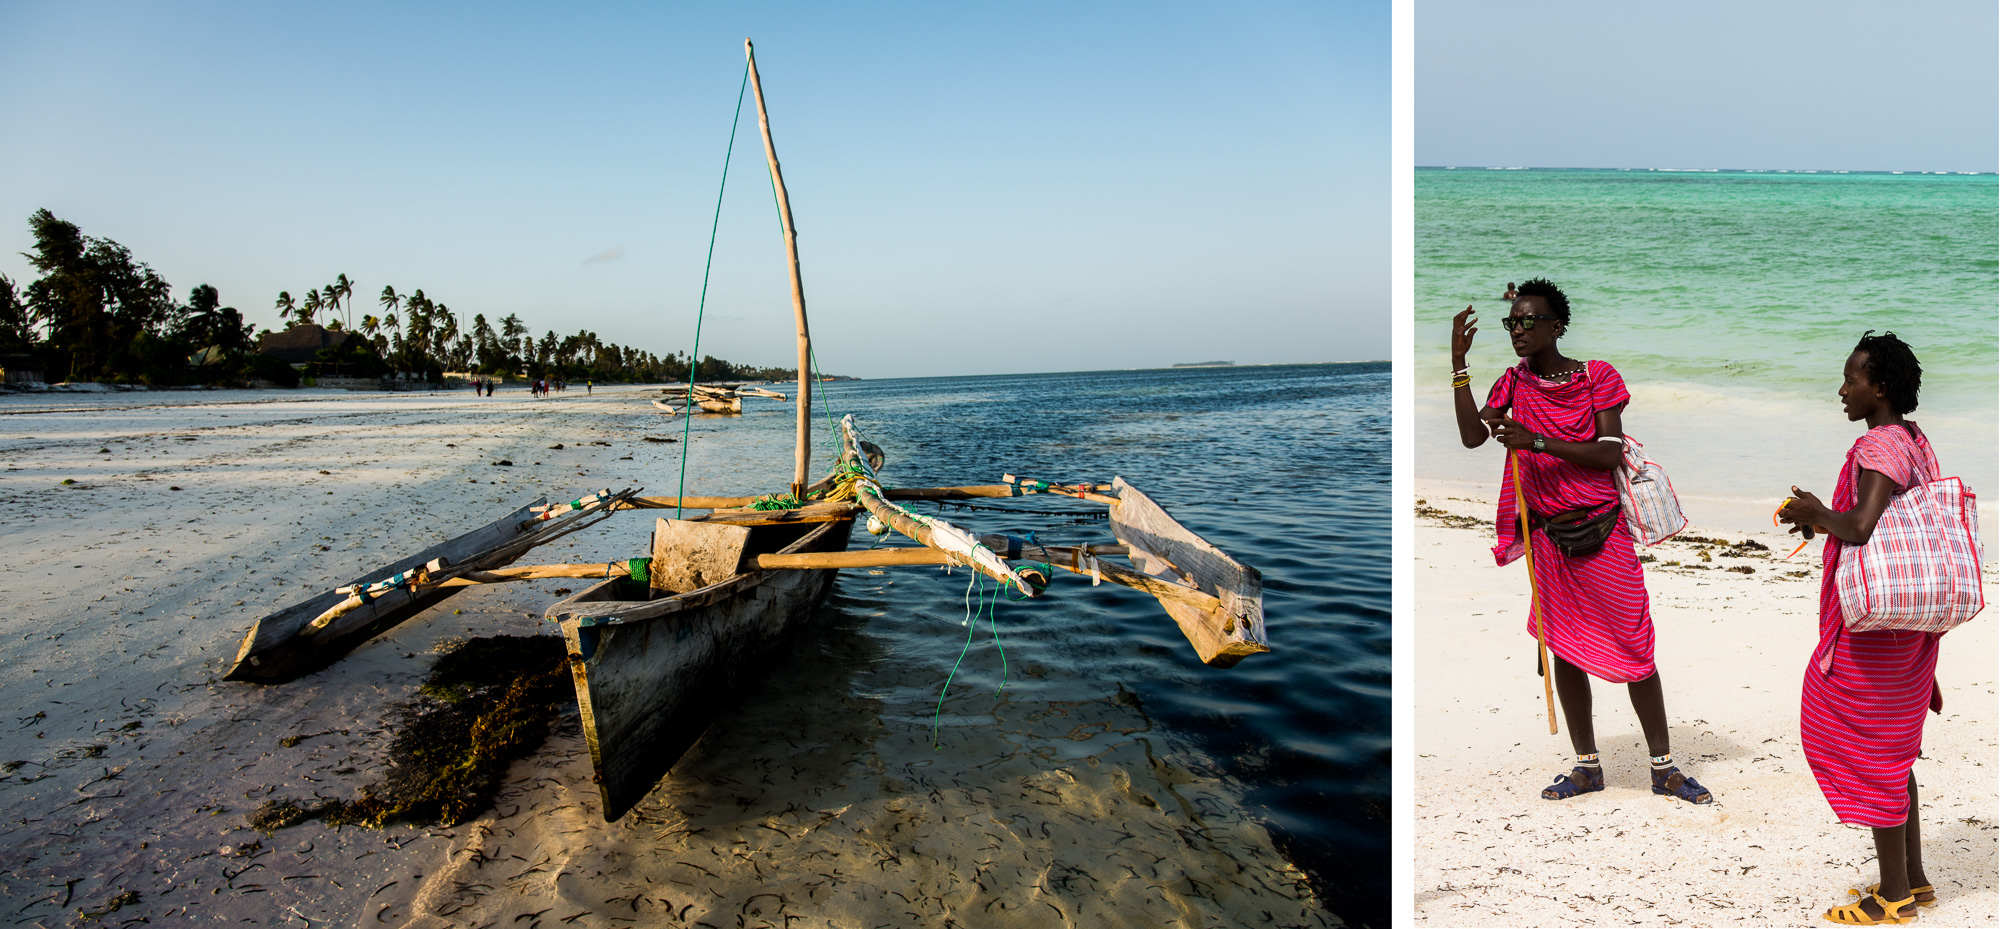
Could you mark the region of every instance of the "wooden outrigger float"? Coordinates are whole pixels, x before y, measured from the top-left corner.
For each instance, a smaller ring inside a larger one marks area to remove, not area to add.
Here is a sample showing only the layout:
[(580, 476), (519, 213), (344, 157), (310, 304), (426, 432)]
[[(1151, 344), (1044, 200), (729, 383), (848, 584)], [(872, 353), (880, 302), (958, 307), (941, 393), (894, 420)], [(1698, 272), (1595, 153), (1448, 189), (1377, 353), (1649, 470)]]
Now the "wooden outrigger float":
[[(1267, 647), (1260, 576), (1189, 530), (1125, 480), (1066, 484), (1008, 476), (1000, 485), (891, 489), (880, 482), (883, 451), (863, 438), (852, 414), (840, 422), (841, 452), (832, 473), (810, 486), (804, 483), (810, 456), (810, 344), (793, 225), (750, 45), (746, 55), (787, 247), (798, 341), (798, 415), (793, 481), (784, 497), (647, 497), (606, 489), (564, 504), (525, 507), (496, 522), (260, 620), (246, 637), (227, 679), (277, 684), (321, 667), (464, 586), (553, 577), (596, 577), (599, 582), (546, 608), (546, 616), (560, 625), (606, 820), (616, 820), (647, 794), (732, 702), (767, 654), (817, 611), (841, 567), (966, 565), (1035, 599), (1052, 580), (1043, 573), (1051, 567), (1144, 591), (1158, 599), (1206, 665), (1225, 669)], [(975, 536), (949, 522), (911, 511), (905, 503), (1022, 497), (1046, 494), (1105, 504), (1116, 545), (1047, 546), (1001, 535)], [(646, 557), (605, 563), (510, 567), (525, 551), (623, 511), (674, 509), (677, 517), (656, 519)], [(921, 546), (846, 550), (857, 518), (869, 519), (871, 532), (894, 530)]]

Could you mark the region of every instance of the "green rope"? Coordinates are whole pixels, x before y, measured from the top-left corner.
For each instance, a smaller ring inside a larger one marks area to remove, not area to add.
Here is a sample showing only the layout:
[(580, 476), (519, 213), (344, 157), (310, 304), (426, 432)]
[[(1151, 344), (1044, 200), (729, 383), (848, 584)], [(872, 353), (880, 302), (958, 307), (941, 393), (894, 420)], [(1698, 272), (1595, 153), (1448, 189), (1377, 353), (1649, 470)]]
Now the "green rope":
[(824, 371), (817, 365), (816, 354), (808, 341), (808, 352), (811, 369), (811, 382), (819, 387), (820, 402), (827, 419), (830, 445), (835, 448), (834, 457), (837, 463), (844, 447), (844, 441), (841, 437), (825, 393), (824, 385), (818, 378)]
[(1008, 668), (1004, 648), (1001, 644), (997, 629), (997, 607), (999, 600), (999, 593), (1010, 590), (1004, 582), (996, 582), (996, 590), (992, 605), (988, 610), (989, 627), (995, 644), (1000, 656), (1002, 664), (1002, 680), (994, 695), (994, 701), (998, 701), (1002, 695), (1008, 680)]
[[(1008, 680), (1009, 672), (1004, 650), (997, 629), (997, 608), (1001, 594), (1008, 586), (1003, 582), (995, 581), (989, 598), (984, 576), (975, 569), (967, 587), (966, 600), (968, 637), (941, 690), (933, 718), (933, 750), (941, 751), (938, 737), (942, 706), (950, 685), (969, 650), (976, 632), (978, 620), (983, 615), (988, 621), (992, 637), (1001, 657), (1003, 674), (1000, 686), (993, 697), (996, 702), (1001, 697)], [(972, 600), (974, 585), (978, 586), (978, 603), (976, 608)]]
[(749, 77), (750, 64), (746, 58), (745, 72), (739, 87), (739, 95), (735, 108), (712, 227), (699, 302), (693, 352), (690, 357), (690, 376), (688, 392), (682, 413), (684, 420), (684, 431), (679, 480), (676, 497), (676, 520), (682, 517), (681, 499), (685, 497), (685, 476), (689, 445), (687, 440), (690, 434), (695, 380), (701, 358), (699, 351), (699, 341), (712, 262), (729, 163), (733, 155), (733, 142), (740, 120), (743, 100)]
[(949, 686), (969, 650), (976, 631), (976, 624), (971, 602), (973, 588), (982, 575), (974, 571), (968, 585), (965, 597), (967, 616), (965, 623), (968, 629), (967, 639), (944, 684), (941, 688), (937, 704), (934, 710), (933, 731), (933, 751), (941, 751), (938, 736), (942, 705), (948, 692)]

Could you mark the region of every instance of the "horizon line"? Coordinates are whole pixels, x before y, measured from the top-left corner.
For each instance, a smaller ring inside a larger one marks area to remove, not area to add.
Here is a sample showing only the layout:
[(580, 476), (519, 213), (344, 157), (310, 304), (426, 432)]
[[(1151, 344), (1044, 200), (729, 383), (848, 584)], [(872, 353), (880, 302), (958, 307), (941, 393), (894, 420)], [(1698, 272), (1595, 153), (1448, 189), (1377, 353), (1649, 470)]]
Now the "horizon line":
[(1593, 166), (1505, 165), (1462, 164), (1420, 164), (1414, 166), (1420, 170), (1492, 170), (1515, 171), (1606, 171), (1675, 173), (1839, 174), (1929, 175), (1934, 176), (1987, 176), (2000, 174), (1995, 170), (1973, 171), (1951, 170), (1812, 168), (1724, 168), (1702, 167), (1615, 167)]

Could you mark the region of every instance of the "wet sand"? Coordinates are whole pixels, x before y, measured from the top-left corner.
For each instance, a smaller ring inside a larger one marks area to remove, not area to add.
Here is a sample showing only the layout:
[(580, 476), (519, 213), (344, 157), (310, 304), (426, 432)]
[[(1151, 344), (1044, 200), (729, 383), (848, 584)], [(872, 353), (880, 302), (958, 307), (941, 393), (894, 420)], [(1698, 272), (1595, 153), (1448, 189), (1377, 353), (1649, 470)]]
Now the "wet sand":
[[(998, 703), (988, 691), (948, 700), (942, 744), (931, 746), (929, 708), (880, 698), (907, 683), (865, 630), (865, 617), (893, 610), (893, 577), (865, 571), (842, 583), (843, 614), (862, 617), (815, 630), (624, 820), (601, 822), (587, 752), (572, 714), (533, 756), (513, 765), (496, 809), (454, 829), (331, 829), (315, 822), (264, 835), (242, 819), (268, 798), (348, 797), (379, 776), (393, 707), (411, 697), (435, 654), (467, 635), (550, 633), (539, 612), (569, 580), (472, 588), (300, 681), (272, 688), (218, 681), (250, 621), (532, 500), (644, 483), (679, 446), (640, 442), (642, 434), (680, 434), (636, 389), (531, 401), (524, 392), (390, 395), (317, 391), (0, 395), (0, 499), (14, 515), (0, 531), (8, 558), (0, 593), (15, 608), (0, 620), (0, 761), (0, 902), (11, 925), (73, 925), (92, 912), (107, 926), (145, 917), (154, 925), (249, 921), (272, 925), (788, 925), (804, 917), (814, 925), (1335, 925), (1241, 802), (1242, 789), (1153, 727), (1135, 698), (1023, 661)], [(781, 488), (788, 458), (737, 443), (720, 424), (695, 423), (688, 493), (749, 493)], [(651, 520), (614, 521), (531, 553), (524, 564), (638, 555)]]
[[(1541, 800), (1539, 791), (1574, 762), (1566, 733), (1549, 736), (1532, 635), (1524, 633), (1529, 595), (1521, 566), (1495, 567), (1492, 556), (1493, 487), (1420, 478), (1417, 497), (1442, 514), (1416, 518), (1416, 616), (1415, 917), (1418, 924), (1446, 926), (1609, 925), (1817, 925), (1822, 911), (1877, 879), (1869, 830), (1840, 825), (1821, 796), (1799, 747), (1797, 714), (1801, 676), (1817, 635), (1818, 547), (1782, 561), (1796, 543), (1780, 533), (1690, 530), (1689, 534), (1763, 543), (1770, 553), (1739, 559), (1714, 546), (1672, 541), (1646, 551), (1658, 560), (1644, 566), (1657, 634), (1657, 653), (1678, 764), (1715, 793), (1714, 804), (1698, 807), (1651, 793), (1643, 739), (1623, 688), (1594, 681), (1597, 734), (1606, 772), (1607, 790), (1562, 802)], [(2000, 924), (2000, 690), (1996, 690), (1996, 637), (1993, 616), (1983, 615), (1946, 635), (1937, 672), (1946, 711), (1926, 718), (1924, 755), (1917, 763), (1926, 864), (1940, 903), (1921, 912), (1922, 924), (1963, 926)]]

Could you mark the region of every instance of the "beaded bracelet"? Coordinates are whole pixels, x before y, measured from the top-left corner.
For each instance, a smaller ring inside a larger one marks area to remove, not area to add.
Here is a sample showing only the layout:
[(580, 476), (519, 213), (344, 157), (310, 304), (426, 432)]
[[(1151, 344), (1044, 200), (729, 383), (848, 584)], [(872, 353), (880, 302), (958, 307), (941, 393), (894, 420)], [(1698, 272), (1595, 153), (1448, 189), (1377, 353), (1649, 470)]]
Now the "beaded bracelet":
[(1454, 390), (1460, 388), (1469, 387), (1471, 383), (1471, 379), (1469, 374), (1462, 374), (1455, 375), (1451, 383)]

